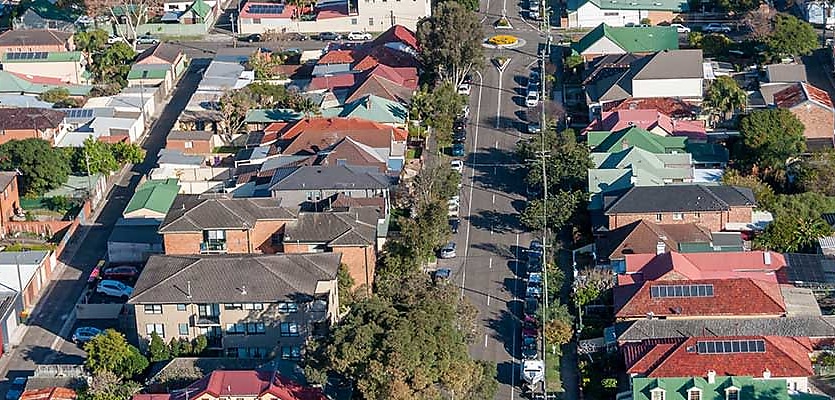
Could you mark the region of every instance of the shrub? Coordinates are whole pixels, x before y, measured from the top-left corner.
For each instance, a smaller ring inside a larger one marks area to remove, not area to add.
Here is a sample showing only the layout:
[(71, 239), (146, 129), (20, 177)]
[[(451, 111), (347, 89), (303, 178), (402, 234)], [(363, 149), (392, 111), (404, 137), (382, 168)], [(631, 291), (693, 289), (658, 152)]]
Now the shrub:
[(511, 45), (516, 43), (519, 41), (516, 37), (509, 35), (496, 35), (491, 37), (488, 41), (491, 45), (502, 46)]

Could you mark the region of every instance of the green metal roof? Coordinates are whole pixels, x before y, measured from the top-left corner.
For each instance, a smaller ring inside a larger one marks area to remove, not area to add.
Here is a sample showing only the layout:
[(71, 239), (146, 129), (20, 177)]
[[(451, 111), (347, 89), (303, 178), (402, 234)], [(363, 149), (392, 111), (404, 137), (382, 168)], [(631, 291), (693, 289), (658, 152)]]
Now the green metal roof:
[(42, 196), (45, 198), (49, 198), (59, 196), (64, 196), (70, 198), (85, 198), (98, 181), (104, 175), (98, 174), (94, 174), (89, 176), (69, 175), (66, 182), (57, 188), (54, 189), (47, 192)]
[(74, 22), (79, 17), (67, 9), (61, 8), (47, 0), (34, 0), (30, 1), (25, 1), (20, 4), (22, 10), (30, 9), (44, 19), (53, 20), (58, 20), (70, 22)]
[(16, 59), (18, 58), (10, 59), (9, 57), (10, 53), (8, 52), (3, 54), (2, 59), (2, 63), (22, 63), (45, 62), (80, 62), (83, 58), (83, 53), (79, 51), (70, 51), (66, 52), (47, 52), (47, 56), (45, 58), (35, 59), (36, 58), (28, 59)]
[(679, 49), (678, 34), (675, 27), (667, 26), (637, 27), (612, 27), (602, 23), (584, 36), (577, 42), (572, 45), (573, 50), (581, 54), (603, 38), (607, 38), (627, 53), (643, 53), (667, 50), (674, 50)]
[(696, 253), (719, 252), (739, 252), (744, 251), (743, 246), (714, 246), (708, 242), (683, 242), (679, 243), (678, 250), (681, 253)]
[(566, 9), (569, 13), (575, 11), (586, 3), (591, 3), (601, 9), (624, 10), (643, 10), (662, 11), (685, 12), (689, 10), (688, 2), (683, 0), (568, 0)]
[(128, 77), (129, 80), (134, 79), (164, 79), (170, 68), (170, 65), (164, 64), (134, 64), (129, 72)]
[(209, 14), (211, 10), (211, 6), (210, 6), (202, 0), (195, 0), (187, 11), (192, 11), (201, 18), (205, 18)]
[(610, 153), (617, 152), (632, 146), (657, 154), (670, 153), (690, 153), (695, 163), (723, 163), (728, 161), (728, 150), (719, 144), (707, 143), (690, 143), (686, 137), (661, 136), (637, 127), (630, 127), (622, 130), (613, 132), (605, 131), (594, 131), (587, 133), (588, 144), (592, 151), (598, 153)]
[(303, 115), (302, 114), (291, 109), (251, 109), (246, 112), (245, 123), (262, 123), (285, 122), (293, 122), (301, 119)]
[(147, 210), (159, 213), (163, 215), (167, 213), (176, 196), (179, 191), (180, 187), (176, 178), (171, 178), (162, 180), (148, 180), (139, 186), (125, 209), (124, 214), (128, 214), (140, 210)]
[(53, 85), (33, 83), (7, 71), (0, 70), (0, 93), (31, 94), (41, 94), (53, 88), (64, 88), (68, 90), (71, 96), (87, 96), (93, 88), (89, 85)]
[(726, 400), (726, 389), (734, 387), (739, 390), (739, 399), (773, 400), (790, 400), (787, 387), (787, 381), (783, 379), (754, 379), (750, 377), (732, 376), (716, 376), (714, 383), (710, 383), (703, 377), (647, 378), (632, 378), (632, 400), (651, 400), (653, 391), (664, 390), (664, 400), (688, 400), (689, 391), (695, 389), (701, 392), (700, 400)]
[(368, 95), (342, 106), (322, 110), (322, 116), (327, 117), (354, 117), (382, 123), (405, 123), (407, 115), (407, 110), (401, 103), (383, 98), (375, 95)]

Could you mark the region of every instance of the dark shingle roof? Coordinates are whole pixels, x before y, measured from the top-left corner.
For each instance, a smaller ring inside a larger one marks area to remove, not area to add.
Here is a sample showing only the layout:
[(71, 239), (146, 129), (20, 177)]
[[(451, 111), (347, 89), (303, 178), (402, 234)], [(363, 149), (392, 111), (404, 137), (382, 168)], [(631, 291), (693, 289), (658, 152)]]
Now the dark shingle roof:
[(283, 299), (296, 299), (300, 296), (314, 296), (318, 282), (335, 280), (341, 259), (341, 253), (316, 253), (312, 254), (287, 254), (273, 255), (251, 254), (202, 256), (198, 255), (182, 256), (157, 255), (151, 256), (140, 275), (129, 303), (134, 304), (195, 302), (200, 303), (271, 302)]
[(204, 141), (212, 139), (213, 133), (209, 131), (171, 131), (166, 138), (169, 140), (202, 140)]
[(297, 220), (286, 225), (284, 238), (285, 242), (325, 243), (331, 246), (370, 245), (375, 243), (376, 237), (376, 226), (379, 213), (375, 207), (358, 207), (346, 212), (300, 213)]
[(377, 168), (367, 168), (352, 166), (304, 166), (291, 168), (280, 168), (276, 169), (270, 184), (270, 191), (294, 190), (339, 189), (349, 190), (356, 189), (387, 189), (393, 184), (388, 176), (379, 172)]
[(16, 178), (17, 174), (17, 172), (9, 171), (0, 171), (0, 189), (4, 189), (8, 187)]
[(175, 46), (161, 42), (156, 45), (147, 49), (138, 56), (137, 63), (151, 56), (154, 56), (171, 64), (175, 63), (180, 54), (179, 48)]
[(752, 189), (734, 186), (678, 185), (668, 185), (655, 187), (633, 187), (610, 206), (606, 211), (605, 215), (631, 213), (678, 212), (707, 211), (723, 211), (728, 210), (733, 206), (756, 206), (756, 201)]
[(0, 35), (0, 46), (50, 46), (48, 45), (64, 46), (72, 35), (73, 33), (54, 30), (39, 29), (23, 30), (20, 29), (16, 30), (9, 30)]
[(29, 107), (23, 108), (4, 108), (0, 109), (0, 130), (31, 129), (45, 130), (46, 129), (57, 128), (62, 122), (67, 115), (63, 112), (55, 110)]
[(799, 337), (835, 337), (835, 316), (817, 316), (815, 317), (753, 318), (692, 319), (668, 319), (664, 320), (656, 319), (643, 319), (615, 324), (615, 328), (618, 341), (638, 341), (646, 339), (682, 338), (698, 336), (746, 336), (753, 335)]
[(174, 201), (159, 229), (159, 233), (188, 232), (197, 232), (209, 229), (242, 229), (254, 227), (256, 221), (260, 219), (295, 219), (295, 213), (289, 209), (281, 206), (277, 199), (267, 198), (229, 198), (225, 196), (190, 195), (178, 195)]

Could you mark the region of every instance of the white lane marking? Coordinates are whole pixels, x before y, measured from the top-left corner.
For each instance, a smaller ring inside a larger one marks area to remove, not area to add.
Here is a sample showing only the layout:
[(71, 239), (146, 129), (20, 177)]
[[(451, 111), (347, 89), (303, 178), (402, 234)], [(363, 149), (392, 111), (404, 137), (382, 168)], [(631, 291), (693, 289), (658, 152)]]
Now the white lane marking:
[(495, 204), (495, 194), (493, 194), (492, 197), (492, 203)]
[(492, 263), (493, 265), (492, 259), (491, 257), (489, 260), (489, 268), (492, 269)]
[(502, 89), (502, 80), (503, 70), (499, 69), (498, 72), (499, 72), (498, 93), (496, 121), (496, 129), (501, 128), (500, 124), (501, 124), (501, 111)]
[(484, 337), (484, 347), (487, 348), (488, 346), (488, 334), (485, 334)]
[[(462, 276), (460, 298), (463, 299), (465, 286), (467, 259), (469, 248), (470, 231), (471, 225), (468, 221), (465, 236), (464, 259), (462, 266)], [(469, 191), (467, 213), (467, 222), (472, 214), (472, 202), (474, 186), (474, 182), (475, 168), (471, 168), (470, 184)], [(480, 121), (481, 102), (483, 89), (483, 77), (479, 71), (473, 71), (479, 76), (479, 91), (476, 110), (476, 121)], [(477, 154), (475, 151), (478, 145), (478, 139), (479, 125), (477, 122), (474, 129), (474, 137), (471, 151), (473, 155), (472, 160), (474, 164)]]
[(491, 305), (490, 304), (491, 297), (489, 293), (487, 296), (487, 306)]

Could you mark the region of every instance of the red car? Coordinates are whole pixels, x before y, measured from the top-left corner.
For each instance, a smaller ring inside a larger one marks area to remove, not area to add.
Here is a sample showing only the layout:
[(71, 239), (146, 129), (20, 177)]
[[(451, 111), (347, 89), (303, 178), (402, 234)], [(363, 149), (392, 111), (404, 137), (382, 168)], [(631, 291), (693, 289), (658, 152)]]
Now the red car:
[(136, 267), (130, 266), (115, 266), (104, 269), (101, 274), (104, 279), (133, 279), (139, 276), (139, 271)]

